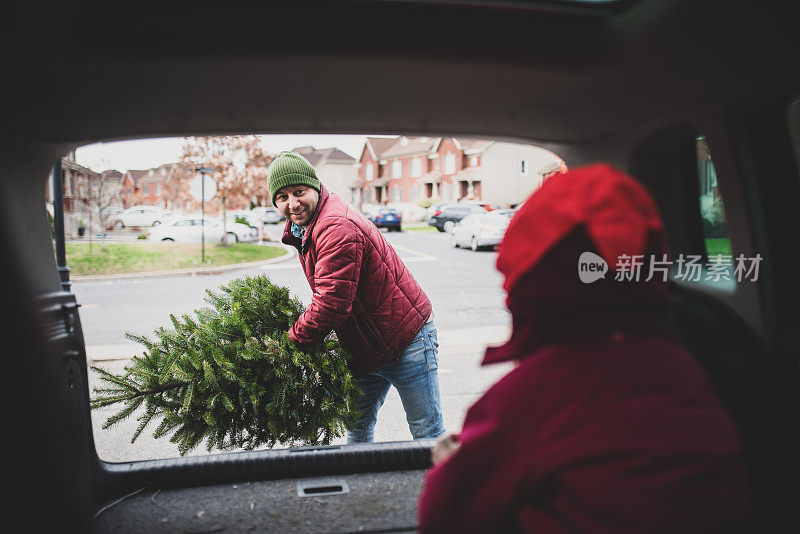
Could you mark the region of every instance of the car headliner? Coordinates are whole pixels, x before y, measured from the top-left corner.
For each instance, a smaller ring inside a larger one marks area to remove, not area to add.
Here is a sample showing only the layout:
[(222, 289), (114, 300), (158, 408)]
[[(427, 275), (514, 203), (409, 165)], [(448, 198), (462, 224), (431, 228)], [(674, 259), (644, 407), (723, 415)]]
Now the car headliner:
[[(797, 33), (791, 29), (791, 8), (754, 10), (748, 3), (643, 0), (620, 12), (595, 15), (555, 11), (534, 3), (503, 3), (480, 14), (483, 25), (471, 32), (461, 24), (475, 23), (475, 5), (438, 6), (425, 2), (356, 2), (359, 16), (341, 17), (341, 6), (311, 2), (287, 3), (281, 6), (194, 7), (190, 10), (139, 2), (131, 6), (107, 7), (87, 0), (52, 6), (32, 17), (35, 6), (21, 6), (7, 36), (21, 52), (9, 60), (16, 77), (4, 110), (20, 137), (61, 145), (60, 150), (100, 140), (231, 132), (274, 133), (288, 132), (450, 134), (555, 142), (583, 142), (613, 135), (678, 112), (707, 104), (745, 104), (752, 99), (797, 87), (800, 72), (769, 51), (779, 48), (797, 50)], [(381, 21), (390, 16), (408, 21), (409, 33), (400, 35), (384, 31)], [(38, 102), (34, 110), (17, 102)]]

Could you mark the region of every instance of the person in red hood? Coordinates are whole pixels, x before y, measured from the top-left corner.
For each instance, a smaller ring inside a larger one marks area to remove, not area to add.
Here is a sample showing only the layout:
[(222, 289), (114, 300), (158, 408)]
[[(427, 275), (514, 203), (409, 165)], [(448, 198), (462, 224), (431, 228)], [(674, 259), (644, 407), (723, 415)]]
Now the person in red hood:
[[(512, 220), (498, 254), (497, 267), (503, 273), (508, 307), (512, 315), (512, 334), (506, 345), (486, 349), (484, 364), (514, 360), (518, 364), (469, 409), (460, 434), (441, 438), (433, 450), (433, 467), (428, 471), (418, 507), (421, 533), (465, 532), (724, 533), (751, 531), (751, 520), (742, 447), (736, 426), (716, 396), (705, 372), (678, 342), (658, 332), (657, 326), (667, 310), (667, 278), (657, 268), (667, 253), (663, 226), (654, 201), (639, 183), (608, 165), (596, 164), (552, 176), (534, 193)], [(609, 270), (593, 281), (578, 259), (587, 251), (605, 260)], [(638, 281), (624, 265), (640, 255), (644, 256)]]

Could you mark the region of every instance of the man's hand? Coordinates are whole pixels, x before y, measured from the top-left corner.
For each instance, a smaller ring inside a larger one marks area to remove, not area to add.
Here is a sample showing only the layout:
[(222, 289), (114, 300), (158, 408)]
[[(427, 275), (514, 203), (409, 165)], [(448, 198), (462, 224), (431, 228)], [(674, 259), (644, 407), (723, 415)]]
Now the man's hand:
[(457, 452), (461, 444), (459, 440), (459, 436), (456, 434), (449, 434), (439, 439), (433, 448), (432, 453), (432, 460), (433, 466), (436, 466), (450, 458), (453, 454)]
[(310, 352), (318, 343), (301, 343), (292, 335), (290, 330), (288, 333), (288, 337), (291, 344), (298, 350), (304, 352)]

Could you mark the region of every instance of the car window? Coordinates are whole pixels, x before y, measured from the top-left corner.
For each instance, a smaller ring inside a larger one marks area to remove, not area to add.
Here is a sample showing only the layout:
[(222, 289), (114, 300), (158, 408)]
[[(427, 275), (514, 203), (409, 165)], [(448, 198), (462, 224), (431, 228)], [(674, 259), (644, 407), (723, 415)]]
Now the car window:
[(508, 225), (510, 219), (503, 215), (493, 215), (489, 215), (481, 216), (482, 217), (481, 221), (483, 224), (497, 226), (503, 226)]
[[(502, 340), (510, 323), (500, 276), (491, 259), (493, 231), (479, 233), (479, 229), (494, 228), (494, 219), (485, 222), (487, 212), (477, 201), (500, 205), (517, 204), (529, 195), (536, 182), (529, 180), (514, 182), (505, 188), (490, 189), (488, 173), (502, 174), (503, 166), (488, 160), (484, 188), (472, 173), (481, 169), (479, 163), (452, 178), (449, 185), (427, 173), (442, 173), (441, 166), (427, 162), (422, 176), (403, 176), (391, 185), (403, 188), (402, 201), (381, 195), (384, 185), (351, 179), (342, 181), (343, 191), (337, 193), (341, 199), (361, 198), (364, 202), (353, 209), (373, 218), (377, 215), (401, 218), (411, 229), (383, 234), (431, 300), (440, 344), (443, 417), (449, 421), (459, 421), (458, 412), (488, 384), (488, 379), (469, 377), (474, 386), (467, 396), (459, 388), (463, 375), (454, 380), (453, 352), (459, 341), (478, 327), (469, 357), (478, 368), (479, 347)], [(314, 294), (295, 255), (287, 255), (285, 261), (228, 271), (216, 264), (218, 254), (230, 248), (277, 249), (282, 255), (287, 252), (281, 242), (284, 226), (266, 226), (261, 243), (221, 243), (222, 225), (241, 237), (250, 233), (249, 227), (235, 224), (237, 217), (280, 215), (273, 206), (261, 206), (251, 212), (246, 209), (250, 203), (269, 203), (269, 193), (262, 175), (245, 187), (206, 200), (204, 206), (180, 186), (191, 182), (197, 175), (176, 176), (177, 183), (161, 189), (159, 201), (175, 215), (153, 228), (126, 227), (113, 234), (113, 239), (137, 244), (153, 235), (152, 240), (133, 252), (180, 257), (187, 251), (179, 270), (207, 270), (203, 276), (170, 277), (166, 282), (155, 276), (132, 282), (123, 279), (109, 285), (87, 284), (76, 277), (74, 285), (77, 297), (86, 304), (81, 317), (87, 349), (96, 365), (119, 373), (133, 355), (141, 355), (142, 347), (125, 334), (152, 336), (158, 327), (172, 328), (171, 315), (179, 317), (207, 307), (206, 291), (217, 291), (232, 279), (265, 276), (308, 306)], [(180, 456), (174, 444), (152, 436), (153, 425), (131, 444), (131, 434), (139, 426), (138, 413), (106, 430), (103, 425), (115, 409), (92, 411), (92, 424), (98, 456), (105, 461), (142, 460)], [(402, 405), (393, 388), (377, 420), (375, 442), (411, 440)], [(489, 142), (474, 144), (476, 150), (492, 150), (498, 160), (516, 162), (519, 144)], [(136, 224), (152, 222), (163, 211), (157, 206), (134, 205), (133, 211), (146, 216)], [(465, 242), (453, 247), (451, 229), (461, 221), (470, 235)], [(231, 249), (231, 259), (238, 265), (252, 263), (254, 258)], [(439, 228), (427, 224), (437, 208), (441, 211)], [(190, 455), (226, 452), (199, 446)], [(364, 136), (350, 153), (363, 155)], [(356, 157), (349, 164), (354, 177), (360, 171)], [(470, 239), (480, 239), (480, 252), (472, 251)], [(204, 254), (201, 250), (200, 225), (205, 225)], [(344, 444), (347, 438), (339, 434), (333, 444)], [(352, 187), (360, 187), (361, 195), (349, 194)], [(91, 385), (101, 385), (90, 370)], [(280, 442), (272, 448), (285, 448), (291, 443)], [(103, 247), (94, 246), (95, 253), (103, 255)], [(453, 140), (443, 151), (454, 149)], [(524, 145), (525, 150), (535, 151), (533, 146)], [(179, 139), (178, 145), (191, 140)], [(449, 202), (441, 198), (447, 193)]]
[(699, 136), (696, 141), (700, 203), (701, 215), (705, 245), (705, 251), (708, 258), (731, 255), (731, 249), (722, 194), (717, 181), (717, 175), (708, 141), (704, 136)]

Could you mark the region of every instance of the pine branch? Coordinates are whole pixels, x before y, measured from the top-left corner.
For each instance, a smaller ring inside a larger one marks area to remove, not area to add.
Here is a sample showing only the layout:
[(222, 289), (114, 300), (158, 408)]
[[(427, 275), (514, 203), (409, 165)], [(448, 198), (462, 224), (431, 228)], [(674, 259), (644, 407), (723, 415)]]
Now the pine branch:
[(168, 437), (183, 455), (205, 441), (208, 449), (271, 447), (278, 443), (328, 443), (354, 423), (356, 416), (353, 409), (361, 393), (348, 367), (350, 357), (333, 338), (306, 352), (296, 351), (285, 333), (303, 311), (302, 302), (289, 296), (288, 289), (272, 285), (265, 276), (230, 281), (216, 292), (208, 291), (206, 301), (210, 306), (195, 311), (193, 316), (170, 316), (173, 328), (155, 328), (155, 339), (129, 333), (127, 337), (142, 344), (145, 350), (141, 356), (134, 357), (124, 373), (117, 375), (98, 368), (93, 368), (108, 386), (94, 388), (93, 409), (119, 404), (120, 411), (108, 418), (107, 425), (115, 424), (145, 406), (132, 440), (136, 439), (153, 420), (161, 419), (152, 435), (156, 438)]

